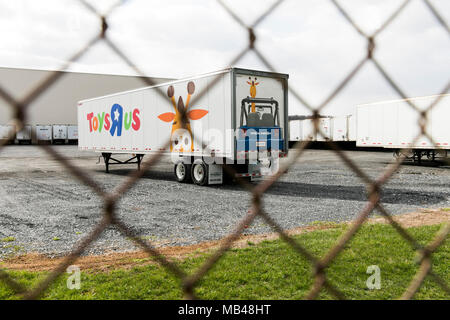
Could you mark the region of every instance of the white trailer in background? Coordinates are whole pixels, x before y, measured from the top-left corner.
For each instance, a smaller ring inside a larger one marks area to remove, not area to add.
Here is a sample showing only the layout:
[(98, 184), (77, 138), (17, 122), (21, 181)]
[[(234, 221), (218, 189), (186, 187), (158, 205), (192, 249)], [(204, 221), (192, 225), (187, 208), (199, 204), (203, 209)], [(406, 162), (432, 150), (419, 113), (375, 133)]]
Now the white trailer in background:
[(53, 143), (58, 143), (65, 144), (67, 137), (67, 125), (53, 125), (52, 130), (53, 128)]
[(304, 119), (306, 120), (301, 120), (301, 124), (300, 125), (302, 129), (301, 131), (302, 133), (300, 141), (316, 141), (316, 136), (314, 128), (314, 125), (311, 119)]
[(354, 117), (351, 114), (346, 116), (337, 116), (335, 117), (329, 116), (319, 119), (319, 128), (322, 132), (323, 136), (319, 134), (314, 134), (314, 127), (312, 119), (291, 120), (289, 121), (290, 129), (290, 142), (303, 141), (317, 141), (321, 142), (326, 141), (347, 142), (356, 140), (356, 134)]
[(355, 118), (353, 115), (346, 115), (344, 116), (336, 116), (331, 118), (332, 124), (332, 136), (331, 140), (339, 142), (347, 142), (356, 141)]
[[(319, 132), (317, 132), (315, 141), (323, 142), (324, 141), (328, 141), (332, 140), (333, 126), (333, 119), (330, 117), (326, 117), (324, 118), (320, 118), (319, 121), (318, 125), (319, 129)], [(313, 120), (308, 120), (311, 121), (313, 127)]]
[[(110, 164), (137, 163), (139, 168), (143, 155), (159, 152), (171, 156), (174, 166), (174, 173), (177, 180), (181, 182), (192, 181), (199, 185), (223, 183), (222, 163), (232, 166), (239, 176), (253, 179), (276, 172), (279, 157), (287, 155), (288, 147), (284, 140), (288, 138), (288, 75), (283, 74), (234, 68), (229, 68), (217, 72), (140, 89), (87, 100), (79, 101), (78, 109), (79, 149), (100, 152), (104, 159), (107, 173)], [(124, 162), (111, 156), (118, 153), (132, 154), (131, 158)], [(187, 125), (183, 128), (182, 117), (184, 113), (188, 119)]]
[(289, 123), (289, 141), (300, 141), (302, 138), (302, 120), (290, 120)]
[(3, 143), (14, 143), (15, 138), (16, 134), (15, 133), (15, 126), (13, 125), (0, 125), (0, 142)]
[(336, 116), (338, 117), (333, 117), (332, 122), (333, 120), (332, 133), (332, 141), (338, 141), (336, 142), (343, 141), (347, 141), (348, 139), (348, 129), (347, 116)]
[[(450, 149), (450, 129), (449, 125), (450, 113), (450, 94), (441, 95), (381, 102), (361, 105), (357, 106), (357, 147), (380, 147), (393, 149), (396, 155), (407, 152), (406, 156), (420, 162), (421, 158), (425, 156), (434, 160), (436, 157), (447, 156), (447, 150)], [(426, 131), (431, 137), (433, 141), (430, 141), (425, 135), (416, 140), (416, 138), (421, 132), (419, 123), (421, 111), (424, 111), (439, 98), (439, 102), (427, 113), (427, 120)], [(419, 112), (415, 110), (410, 106), (409, 102), (413, 103), (420, 110)]]
[(36, 128), (36, 140), (38, 144), (41, 143), (50, 143), (51, 145), (52, 139), (52, 126), (50, 125), (36, 125), (35, 130)]
[(354, 115), (348, 115), (347, 118), (347, 134), (348, 140), (346, 141), (352, 142), (356, 142), (357, 137), (356, 136), (356, 131), (357, 133), (356, 126), (356, 116)]
[(68, 125), (67, 130), (68, 134), (67, 135), (68, 143), (75, 144), (78, 142), (78, 126), (76, 125)]
[(328, 141), (331, 134), (330, 129), (331, 131), (332, 122), (327, 118), (320, 118), (319, 121), (319, 127), (325, 135), (325, 138), (319, 134), (315, 134), (314, 123), (312, 119), (289, 120), (290, 132), (290, 141)]
[(16, 133), (16, 138), (19, 144), (25, 143), (27, 144), (31, 144), (32, 142), (32, 126), (30, 125), (25, 125), (21, 130)]

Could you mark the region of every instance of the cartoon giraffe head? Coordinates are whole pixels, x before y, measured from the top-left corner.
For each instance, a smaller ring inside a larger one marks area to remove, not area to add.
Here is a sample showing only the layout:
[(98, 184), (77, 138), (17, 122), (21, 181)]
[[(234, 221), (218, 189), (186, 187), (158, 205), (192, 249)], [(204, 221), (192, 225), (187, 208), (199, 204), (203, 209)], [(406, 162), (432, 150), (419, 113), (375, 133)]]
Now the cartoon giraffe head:
[[(256, 76), (253, 81), (250, 76), (249, 79), (251, 81), (247, 81), (247, 82), (250, 86), (250, 96), (253, 98), (257, 97), (256, 96), (256, 86), (259, 85), (259, 82), (256, 82), (257, 80)], [(251, 111), (252, 113), (256, 111), (255, 107), (255, 103), (252, 103), (251, 106)]]
[[(175, 94), (173, 86), (169, 86), (167, 93), (168, 96), (171, 100), (175, 113), (170, 112), (164, 113), (158, 116), (159, 119), (165, 122), (172, 122), (171, 140), (170, 151), (185, 152), (194, 151), (193, 144), (192, 133), (189, 120), (198, 120), (204, 117), (209, 111), (201, 109), (189, 110), (189, 104), (191, 97), (195, 91), (195, 85), (192, 81), (187, 84), (188, 97), (187, 95), (186, 106), (181, 96), (179, 98), (177, 104), (174, 95)], [(183, 128), (183, 114), (186, 118), (184, 127)]]

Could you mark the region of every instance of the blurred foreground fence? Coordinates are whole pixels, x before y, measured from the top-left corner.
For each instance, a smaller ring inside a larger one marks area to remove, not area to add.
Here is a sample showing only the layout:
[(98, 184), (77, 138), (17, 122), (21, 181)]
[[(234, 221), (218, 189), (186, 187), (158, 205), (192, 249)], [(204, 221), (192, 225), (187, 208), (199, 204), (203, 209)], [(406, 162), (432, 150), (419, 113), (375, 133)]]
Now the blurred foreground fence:
[[(243, 212), (243, 218), (235, 227), (233, 232), (223, 239), (221, 245), (206, 261), (201, 267), (189, 276), (173, 262), (165, 258), (149, 241), (145, 241), (138, 237), (116, 214), (116, 204), (139, 179), (148, 170), (160, 159), (162, 153), (156, 153), (143, 163), (140, 171), (133, 172), (124, 183), (109, 193), (104, 192), (98, 183), (92, 179), (88, 173), (73, 165), (65, 158), (53, 150), (51, 146), (40, 146), (50, 155), (62, 164), (73, 175), (103, 199), (102, 219), (85, 238), (76, 245), (59, 266), (34, 288), (26, 288), (11, 277), (6, 270), (0, 270), (0, 279), (17, 293), (26, 299), (36, 299), (42, 296), (51, 284), (74, 263), (91, 243), (95, 242), (105, 229), (112, 225), (126, 237), (130, 238), (166, 269), (180, 279), (185, 298), (196, 299), (195, 288), (198, 283), (239, 237), (247, 225), (259, 216), (288, 244), (301, 256), (307, 259), (313, 267), (313, 284), (305, 298), (310, 299), (316, 298), (321, 290), (325, 289), (333, 296), (340, 299), (345, 299), (344, 294), (327, 280), (327, 269), (364, 223), (372, 211), (376, 210), (383, 215), (418, 255), (418, 271), (400, 298), (411, 299), (419, 289), (425, 278), (429, 277), (450, 295), (450, 289), (447, 283), (432, 270), (432, 254), (446, 239), (450, 231), (450, 224), (445, 224), (428, 245), (423, 246), (395, 221), (380, 201), (380, 193), (386, 183), (399, 168), (405, 157), (401, 156), (388, 166), (385, 171), (375, 180), (370, 177), (351, 159), (332, 142), (327, 142), (344, 163), (365, 183), (368, 192), (367, 203), (354, 222), (341, 236), (323, 257), (316, 257), (290, 236), (271, 218), (270, 213), (265, 211), (262, 204), (264, 194), (290, 166), (298, 160), (303, 154), (309, 142), (298, 142), (293, 149), (294, 154), (284, 163), (277, 174), (256, 185), (238, 179), (239, 184), (252, 195), (252, 204), (249, 212)], [(299, 92), (289, 89), (292, 96), (309, 109), (315, 121), (315, 133), (323, 135), (318, 125), (321, 110), (333, 100), (366, 63), (372, 63), (388, 84), (392, 88), (403, 98), (408, 98), (374, 56), (377, 38), (402, 12), (412, 0), (402, 1), (400, 5), (373, 34), (366, 34), (337, 0), (329, 0), (330, 5), (335, 7), (345, 19), (367, 42), (367, 53), (363, 59), (355, 62), (354, 68), (346, 75), (329, 96), (323, 97), (323, 102), (316, 106), (308, 104)], [(68, 59), (66, 64), (60, 67), (61, 72), (86, 54), (93, 45), (102, 41), (121, 57), (121, 59), (141, 76), (146, 85), (154, 85), (108, 36), (108, 16), (115, 10), (120, 10), (121, 0), (104, 15), (98, 13), (94, 7), (84, 0), (79, 0), (87, 9), (98, 16), (100, 27), (99, 33)], [(255, 45), (258, 39), (255, 33), (259, 24), (269, 16), (275, 13), (280, 5), (290, 0), (277, 0), (252, 24), (247, 26), (223, 0), (217, 1), (230, 15), (248, 36), (248, 46), (236, 55), (229, 65), (234, 65), (247, 53), (252, 50), (269, 71), (276, 71), (266, 57)], [(52, 87), (65, 73), (54, 72), (21, 99), (17, 100), (8, 92), (0, 86), (0, 95), (14, 111), (14, 119), (16, 130), (20, 130), (27, 118), (27, 111), (31, 103)], [(427, 109), (422, 110), (409, 101), (410, 106), (420, 114), (420, 134), (415, 138), (415, 142), (425, 135), (433, 143), (430, 134), (426, 132), (427, 114), (439, 101), (439, 96)], [(429, 0), (423, 0), (426, 6), (449, 37), (450, 29), (443, 17)], [(233, 168), (224, 165), (225, 174), (234, 174)], [(449, 81), (440, 93), (448, 92), (450, 85)], [(201, 92), (195, 99), (201, 97), (205, 92)]]

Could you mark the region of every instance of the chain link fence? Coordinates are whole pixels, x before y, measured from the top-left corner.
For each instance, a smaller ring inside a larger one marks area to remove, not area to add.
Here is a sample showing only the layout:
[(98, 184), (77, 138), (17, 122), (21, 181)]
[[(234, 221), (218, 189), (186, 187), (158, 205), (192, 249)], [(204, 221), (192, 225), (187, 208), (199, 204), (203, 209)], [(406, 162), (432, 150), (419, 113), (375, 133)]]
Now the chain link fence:
[[(88, 173), (73, 165), (50, 146), (40, 145), (48, 154), (59, 162), (75, 177), (99, 195), (103, 201), (102, 219), (84, 239), (80, 241), (56, 268), (43, 280), (30, 290), (16, 281), (4, 270), (0, 270), (0, 280), (25, 299), (36, 299), (41, 297), (53, 282), (73, 264), (91, 243), (95, 242), (107, 227), (112, 226), (119, 230), (124, 237), (130, 238), (162, 266), (181, 280), (183, 293), (186, 299), (196, 299), (195, 288), (202, 278), (226, 252), (256, 217), (260, 217), (295, 251), (310, 262), (313, 267), (313, 283), (305, 299), (315, 299), (324, 287), (334, 298), (345, 299), (345, 295), (327, 279), (327, 269), (364, 223), (372, 211), (376, 210), (382, 214), (402, 237), (418, 254), (418, 271), (400, 298), (411, 299), (418, 290), (426, 277), (430, 277), (446, 292), (450, 295), (450, 289), (447, 283), (432, 270), (432, 255), (446, 239), (450, 231), (450, 224), (445, 224), (428, 245), (422, 245), (396, 222), (380, 201), (380, 194), (383, 187), (399, 168), (405, 159), (403, 154), (387, 167), (385, 171), (375, 180), (370, 177), (333, 142), (327, 142), (333, 151), (365, 184), (368, 192), (366, 205), (351, 225), (337, 240), (323, 257), (317, 257), (286, 233), (263, 207), (262, 202), (265, 193), (303, 154), (309, 143), (300, 141), (293, 148), (293, 153), (275, 175), (255, 185), (238, 178), (238, 183), (252, 195), (251, 208), (228, 236), (223, 239), (219, 248), (192, 274), (188, 275), (173, 262), (169, 260), (154, 247), (150, 241), (142, 240), (116, 214), (116, 206), (119, 200), (162, 156), (162, 151), (152, 155), (143, 163), (140, 171), (133, 172), (124, 183), (111, 192), (105, 193), (98, 183), (92, 179)], [(343, 89), (355, 76), (365, 64), (372, 63), (390, 87), (403, 98), (408, 98), (373, 54), (377, 46), (376, 39), (402, 12), (412, 0), (404, 0), (400, 5), (373, 34), (366, 34), (337, 0), (330, 0), (330, 5), (334, 6), (351, 26), (367, 41), (367, 53), (362, 60), (356, 62), (354, 67), (319, 105), (315, 106), (307, 103), (300, 93), (290, 88), (290, 92), (294, 98), (309, 109), (313, 116), (315, 134), (324, 135), (319, 128), (320, 113)], [(84, 0), (78, 0), (89, 11), (97, 15), (100, 27), (98, 34), (85, 44), (79, 51), (72, 55), (59, 70), (63, 71), (87, 53), (94, 44), (102, 41), (141, 77), (145, 85), (154, 85), (151, 79), (147, 77), (108, 36), (108, 18), (113, 11), (120, 9), (121, 0), (104, 14), (100, 14), (92, 5)], [(252, 24), (247, 26), (223, 0), (217, 0), (223, 9), (242, 27), (242, 31), (248, 35), (248, 45), (231, 60), (229, 65), (234, 65), (247, 53), (252, 51), (269, 71), (276, 71), (272, 64), (255, 45), (258, 39), (255, 32), (260, 24), (270, 15), (274, 14), (282, 3), (289, 0), (277, 0)], [(14, 111), (14, 120), (17, 131), (22, 128), (27, 118), (27, 112), (30, 105), (57, 82), (65, 73), (53, 72), (23, 98), (18, 100), (0, 86), (0, 95)], [(427, 114), (440, 101), (440, 96), (425, 110), (419, 109), (412, 101), (407, 100), (410, 106), (420, 114), (419, 126), (422, 131), (414, 140), (413, 146), (421, 137), (426, 137), (436, 146), (431, 136), (426, 130)], [(429, 0), (418, 0), (423, 2), (449, 37), (450, 29), (440, 13)], [(232, 167), (223, 164), (225, 173), (231, 175), (235, 173)], [(450, 88), (450, 80), (440, 93), (447, 93)], [(199, 99), (205, 92), (200, 92), (195, 99)], [(183, 114), (183, 121), (185, 125), (187, 117)], [(171, 142), (167, 140), (166, 147)]]

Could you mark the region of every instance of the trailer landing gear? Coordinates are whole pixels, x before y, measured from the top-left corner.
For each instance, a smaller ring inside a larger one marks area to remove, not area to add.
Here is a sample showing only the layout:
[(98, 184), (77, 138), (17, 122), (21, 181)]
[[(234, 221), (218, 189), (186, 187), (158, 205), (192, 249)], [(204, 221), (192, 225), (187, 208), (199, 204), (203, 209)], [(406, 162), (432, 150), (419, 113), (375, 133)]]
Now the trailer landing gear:
[[(117, 160), (119, 159), (112, 158), (112, 153), (102, 153), (105, 165), (105, 169), (106, 173), (109, 173), (109, 167), (110, 165), (123, 164), (137, 164), (138, 166), (138, 170), (140, 170), (140, 166), (143, 158), (145, 156), (142, 154), (137, 154), (135, 155), (131, 158), (125, 161)], [(137, 161), (132, 161), (135, 160)], [(114, 162), (109, 162), (112, 161)]]

